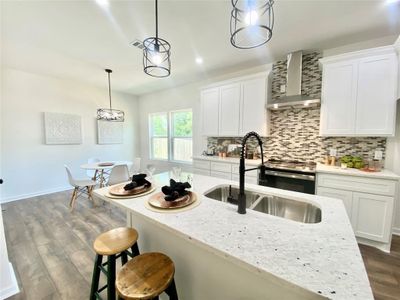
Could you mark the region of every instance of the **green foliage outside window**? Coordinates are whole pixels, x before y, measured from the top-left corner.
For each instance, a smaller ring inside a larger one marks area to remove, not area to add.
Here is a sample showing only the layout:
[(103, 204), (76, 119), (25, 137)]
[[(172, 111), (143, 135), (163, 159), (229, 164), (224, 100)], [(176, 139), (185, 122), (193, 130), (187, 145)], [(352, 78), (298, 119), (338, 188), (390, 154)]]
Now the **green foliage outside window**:
[(173, 115), (173, 126), (174, 130), (173, 135), (179, 137), (191, 137), (192, 135), (192, 112), (190, 111), (184, 111), (182, 112), (174, 112)]

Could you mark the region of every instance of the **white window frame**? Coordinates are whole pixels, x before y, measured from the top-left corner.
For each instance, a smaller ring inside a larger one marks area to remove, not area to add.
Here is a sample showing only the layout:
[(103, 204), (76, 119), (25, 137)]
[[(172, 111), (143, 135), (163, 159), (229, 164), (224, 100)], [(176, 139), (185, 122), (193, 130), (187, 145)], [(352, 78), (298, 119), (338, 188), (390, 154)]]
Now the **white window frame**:
[[(170, 122), (169, 126), (170, 130), (169, 135), (169, 150), (170, 152), (169, 159), (171, 162), (175, 162), (183, 164), (192, 164), (192, 160), (188, 161), (175, 160), (173, 156), (174, 156), (174, 138), (187, 139), (192, 141), (192, 156), (193, 154), (193, 110), (190, 108), (186, 109), (183, 109), (171, 111), (169, 113), (169, 118)], [(174, 124), (172, 116), (174, 113), (178, 113), (180, 112), (191, 112), (192, 114), (192, 135), (190, 136), (174, 136)]]
[[(157, 112), (155, 113), (151, 113), (148, 115), (149, 131), (149, 149), (150, 151), (149, 156), (151, 160), (160, 161), (169, 161), (170, 154), (169, 139), (169, 133), (170, 129), (169, 122), (169, 113), (167, 112)], [(154, 136), (153, 134), (153, 130), (152, 117), (158, 115), (166, 115), (167, 119), (167, 135), (165, 136)], [(168, 151), (167, 155), (167, 159), (158, 158), (154, 158), (154, 154), (153, 147), (154, 143), (153, 142), (154, 138), (166, 138), (167, 140), (167, 147)]]
[[(149, 154), (150, 160), (159, 161), (168, 161), (183, 164), (192, 164), (192, 161), (187, 161), (175, 160), (173, 156), (174, 156), (174, 138), (178, 138), (191, 140), (193, 146), (193, 121), (192, 124), (192, 136), (188, 136), (184, 137), (180, 136), (174, 136), (174, 126), (172, 117), (174, 113), (185, 112), (191, 112), (193, 117), (193, 112), (192, 108), (185, 109), (175, 110), (167, 112), (161, 112), (151, 113), (148, 115), (149, 135)], [(151, 121), (154, 115), (167, 115), (167, 136), (154, 136), (152, 130), (153, 126)], [(153, 148), (154, 143), (153, 142), (153, 138), (167, 138), (168, 148), (168, 159), (154, 158), (153, 153), (154, 153)], [(193, 152), (193, 147), (192, 150)]]

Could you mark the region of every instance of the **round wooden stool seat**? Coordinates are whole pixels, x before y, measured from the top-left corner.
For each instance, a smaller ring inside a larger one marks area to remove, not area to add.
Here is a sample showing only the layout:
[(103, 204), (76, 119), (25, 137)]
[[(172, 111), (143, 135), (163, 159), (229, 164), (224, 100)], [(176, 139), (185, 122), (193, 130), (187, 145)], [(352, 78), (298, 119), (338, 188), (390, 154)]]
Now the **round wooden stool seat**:
[(138, 233), (135, 229), (131, 228), (123, 227), (119, 227), (121, 228), (116, 228), (101, 234), (97, 237), (93, 245), (95, 252), (100, 255), (107, 255), (105, 256), (114, 255), (120, 253), (128, 249), (136, 243), (138, 238)]
[(167, 256), (165, 254), (153, 252), (154, 253), (146, 253), (135, 257), (123, 266), (117, 275), (116, 282), (117, 293), (124, 299), (130, 300), (147, 299), (151, 299), (156, 297), (168, 288), (172, 281), (173, 281), (175, 269), (173, 261)]

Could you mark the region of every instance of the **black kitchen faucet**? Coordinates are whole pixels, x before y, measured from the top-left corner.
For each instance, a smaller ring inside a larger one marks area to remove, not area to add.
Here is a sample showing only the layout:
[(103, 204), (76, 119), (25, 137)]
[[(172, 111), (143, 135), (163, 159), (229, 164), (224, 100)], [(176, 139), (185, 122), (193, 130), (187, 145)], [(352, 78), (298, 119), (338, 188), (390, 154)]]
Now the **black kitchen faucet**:
[[(264, 158), (263, 148), (262, 145), (262, 141), (259, 135), (255, 132), (249, 132), (243, 137), (242, 142), (242, 146), (240, 158), (239, 173), (240, 177), (239, 180), (239, 184), (238, 207), (238, 214), (246, 214), (246, 206), (245, 183), (245, 172), (248, 171), (260, 169), (262, 175), (265, 173)], [(261, 165), (255, 168), (245, 169), (245, 157), (246, 141), (251, 137), (255, 137), (257, 140), (260, 147), (261, 159)]]

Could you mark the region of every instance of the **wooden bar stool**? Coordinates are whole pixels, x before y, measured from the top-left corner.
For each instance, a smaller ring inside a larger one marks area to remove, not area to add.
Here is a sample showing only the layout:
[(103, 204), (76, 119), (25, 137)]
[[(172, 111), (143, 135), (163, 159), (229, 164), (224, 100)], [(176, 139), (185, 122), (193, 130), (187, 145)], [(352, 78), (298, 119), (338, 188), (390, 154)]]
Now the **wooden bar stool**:
[(165, 291), (170, 300), (178, 300), (178, 297), (174, 280), (175, 267), (173, 262), (167, 255), (160, 253), (153, 252), (151, 253), (146, 253), (135, 257), (122, 267), (117, 275), (116, 284), (117, 292), (120, 298), (127, 300), (136, 300), (159, 299), (158, 296)]
[[(100, 299), (100, 292), (107, 288), (107, 300), (114, 300), (116, 296), (115, 289), (116, 263), (116, 259), (121, 257), (122, 265), (126, 264), (128, 260), (128, 256), (133, 257), (140, 255), (137, 243), (138, 237), (138, 232), (132, 228), (121, 227), (103, 233), (97, 237), (93, 245), (96, 255), (94, 266), (90, 298), (91, 300)], [(107, 278), (107, 284), (99, 289), (100, 272), (103, 272)], [(103, 256), (108, 256), (107, 261), (103, 263)], [(131, 252), (127, 251), (131, 248)]]

